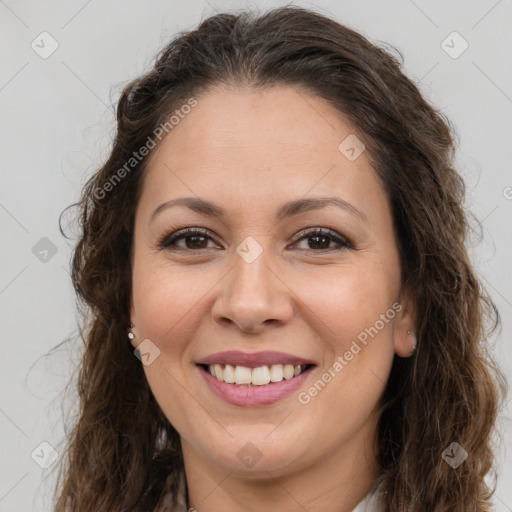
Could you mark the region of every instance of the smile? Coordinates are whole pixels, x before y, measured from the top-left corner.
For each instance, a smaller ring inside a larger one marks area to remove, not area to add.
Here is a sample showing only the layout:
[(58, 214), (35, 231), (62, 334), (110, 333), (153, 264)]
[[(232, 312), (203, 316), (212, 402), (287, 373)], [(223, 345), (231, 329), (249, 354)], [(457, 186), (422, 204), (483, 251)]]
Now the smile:
[(238, 365), (234, 366), (229, 364), (224, 365), (218, 364), (213, 365), (205, 365), (208, 372), (219, 381), (235, 385), (258, 386), (262, 386), (291, 379), (298, 376), (312, 365), (274, 364), (269, 366), (265, 365), (254, 368)]
[(240, 351), (225, 351), (204, 357), (196, 361), (196, 365), (209, 390), (216, 396), (233, 405), (245, 407), (268, 405), (276, 402), (295, 392), (311, 374), (318, 365), (315, 361), (284, 352), (266, 351), (251, 353)]

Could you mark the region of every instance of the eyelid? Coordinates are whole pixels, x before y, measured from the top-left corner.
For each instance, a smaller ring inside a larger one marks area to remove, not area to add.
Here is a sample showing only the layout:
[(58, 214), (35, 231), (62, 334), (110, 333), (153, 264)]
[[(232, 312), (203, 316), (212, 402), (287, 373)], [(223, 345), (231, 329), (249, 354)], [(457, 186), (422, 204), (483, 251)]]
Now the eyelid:
[(343, 235), (332, 228), (316, 226), (305, 228), (298, 232), (294, 237), (294, 241), (298, 241), (308, 235), (313, 233), (318, 233), (329, 236), (334, 239), (336, 239), (347, 244), (352, 245), (348, 238)]
[[(189, 227), (178, 229), (172, 227), (171, 230), (158, 240), (157, 245), (159, 249), (166, 250), (172, 243), (181, 238), (185, 237), (189, 234), (191, 235), (197, 233), (201, 234), (213, 240), (217, 236), (210, 230), (205, 228), (193, 227)], [(177, 249), (183, 249), (178, 247)]]

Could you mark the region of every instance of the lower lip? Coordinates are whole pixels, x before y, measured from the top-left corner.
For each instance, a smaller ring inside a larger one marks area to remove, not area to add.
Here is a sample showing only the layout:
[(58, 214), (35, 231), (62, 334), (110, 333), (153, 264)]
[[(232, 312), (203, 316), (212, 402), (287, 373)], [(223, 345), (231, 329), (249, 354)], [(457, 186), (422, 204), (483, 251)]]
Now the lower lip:
[(259, 386), (251, 386), (230, 384), (220, 381), (212, 376), (202, 367), (197, 367), (213, 393), (225, 401), (233, 405), (244, 407), (252, 407), (272, 404), (295, 392), (311, 374), (315, 367), (310, 368), (299, 375), (289, 380), (284, 379), (280, 382)]

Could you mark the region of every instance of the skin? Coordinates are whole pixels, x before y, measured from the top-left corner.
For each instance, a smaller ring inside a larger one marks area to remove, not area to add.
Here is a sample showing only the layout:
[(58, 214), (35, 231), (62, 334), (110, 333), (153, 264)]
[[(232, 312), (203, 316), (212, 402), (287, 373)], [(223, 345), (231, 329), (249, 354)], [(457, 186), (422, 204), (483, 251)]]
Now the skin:
[[(131, 314), (134, 347), (147, 338), (159, 348), (160, 356), (143, 368), (150, 386), (166, 417), (181, 435), (190, 505), (200, 512), (266, 510), (351, 511), (369, 490), (378, 473), (376, 432), (379, 403), (395, 354), (407, 358), (412, 352), (410, 331), (414, 331), (414, 315), (401, 284), (400, 264), (388, 198), (365, 152), (351, 162), (337, 149), (341, 141), (356, 131), (340, 113), (323, 100), (300, 88), (280, 86), (265, 90), (216, 88), (197, 98), (199, 104), (170, 132), (151, 156), (136, 213), (134, 242)], [(225, 402), (211, 393), (194, 362), (208, 355), (227, 350), (255, 351), (276, 350), (313, 360), (318, 364), (299, 391), (307, 391), (366, 328), (372, 326), (397, 300), (403, 307), (307, 405), (299, 403), (296, 392), (272, 405), (240, 408)], [(361, 217), (332, 205), (275, 222), (274, 215), (282, 204), (299, 198), (338, 196), (361, 212)], [(225, 207), (224, 218), (205, 216), (180, 205), (164, 210), (151, 220), (151, 214), (160, 204), (178, 197), (199, 197)], [(170, 233), (187, 227), (208, 229), (213, 233), (196, 247), (190, 237), (174, 242), (178, 245), (159, 249), (159, 241)], [(354, 248), (340, 247), (332, 237), (320, 242), (297, 234), (305, 228), (329, 228), (350, 241)], [(264, 251), (250, 264), (240, 257), (235, 248), (251, 235)], [(236, 455), (248, 442), (256, 446), (262, 457), (249, 469)]]

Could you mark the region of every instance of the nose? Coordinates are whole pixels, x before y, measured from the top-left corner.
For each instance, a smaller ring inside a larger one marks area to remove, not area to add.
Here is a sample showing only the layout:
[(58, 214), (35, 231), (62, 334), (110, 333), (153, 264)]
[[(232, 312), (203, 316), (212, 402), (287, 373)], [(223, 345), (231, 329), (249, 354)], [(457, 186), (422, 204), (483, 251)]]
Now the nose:
[(233, 325), (242, 331), (254, 334), (260, 333), (271, 325), (278, 326), (289, 322), (293, 315), (293, 304), (291, 298), (291, 292), (287, 285), (271, 268), (270, 250), (265, 250), (255, 261), (247, 262), (235, 252), (233, 268), (222, 281), (223, 287), (215, 301), (212, 310), (213, 319), (217, 322), (225, 325)]

